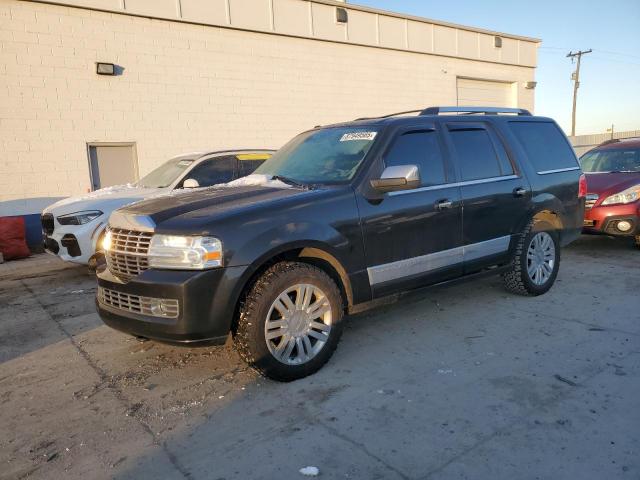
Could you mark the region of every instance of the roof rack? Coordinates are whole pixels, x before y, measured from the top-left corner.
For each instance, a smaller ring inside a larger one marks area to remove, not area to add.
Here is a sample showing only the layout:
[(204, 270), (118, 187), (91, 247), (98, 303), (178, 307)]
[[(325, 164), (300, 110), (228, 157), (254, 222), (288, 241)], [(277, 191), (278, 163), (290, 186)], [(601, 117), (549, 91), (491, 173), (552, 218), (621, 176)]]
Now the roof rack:
[(516, 114), (519, 116), (532, 116), (531, 112), (525, 109), (518, 108), (496, 107), (484, 107), (447, 106), (443, 107), (429, 107), (421, 111), (420, 115), (437, 115), (441, 113), (451, 113), (474, 114), (496, 115), (503, 113)]
[(531, 112), (525, 109), (518, 108), (498, 107), (476, 107), (454, 106), (446, 106), (442, 107), (429, 107), (425, 109), (421, 109), (398, 112), (374, 117), (365, 117), (357, 118), (355, 121), (382, 119), (389, 118), (395, 116), (413, 113), (417, 113), (421, 116), (428, 115), (437, 115), (443, 113), (459, 113), (468, 115), (475, 114), (495, 115), (503, 113), (516, 114), (519, 116), (532, 116)]
[(413, 110), (394, 113), (379, 116), (371, 117), (364, 117), (358, 118), (354, 121), (370, 120), (388, 118), (395, 116), (407, 114), (412, 113), (420, 113), (424, 111), (423, 109), (416, 109), (418, 110)]
[(634, 136), (630, 137), (627, 137), (611, 139), (606, 140), (598, 145), (599, 146), (603, 146), (609, 144), (622, 142), (626, 140), (632, 140), (639, 139), (640, 137), (640, 136)]

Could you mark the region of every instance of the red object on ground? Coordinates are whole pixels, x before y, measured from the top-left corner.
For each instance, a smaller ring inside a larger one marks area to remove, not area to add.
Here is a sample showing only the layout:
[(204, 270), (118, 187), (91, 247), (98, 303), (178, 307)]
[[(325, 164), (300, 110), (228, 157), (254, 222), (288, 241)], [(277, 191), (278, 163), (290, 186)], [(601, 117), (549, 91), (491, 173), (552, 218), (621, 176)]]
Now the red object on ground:
[(25, 223), (23, 217), (0, 217), (0, 251), (3, 255), (5, 260), (25, 258), (31, 255), (26, 242), (25, 231)]

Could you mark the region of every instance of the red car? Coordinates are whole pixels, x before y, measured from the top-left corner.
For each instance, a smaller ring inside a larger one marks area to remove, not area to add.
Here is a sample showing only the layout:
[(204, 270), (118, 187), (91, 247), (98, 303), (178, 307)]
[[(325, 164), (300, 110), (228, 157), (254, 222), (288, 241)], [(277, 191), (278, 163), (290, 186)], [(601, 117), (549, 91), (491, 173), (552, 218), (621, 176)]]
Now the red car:
[(588, 233), (593, 233), (627, 237), (635, 237), (636, 245), (640, 248), (640, 137), (630, 139), (612, 140), (604, 143), (584, 154), (580, 159), (582, 169), (586, 175), (587, 187), (587, 194), (585, 215), (583, 232)]

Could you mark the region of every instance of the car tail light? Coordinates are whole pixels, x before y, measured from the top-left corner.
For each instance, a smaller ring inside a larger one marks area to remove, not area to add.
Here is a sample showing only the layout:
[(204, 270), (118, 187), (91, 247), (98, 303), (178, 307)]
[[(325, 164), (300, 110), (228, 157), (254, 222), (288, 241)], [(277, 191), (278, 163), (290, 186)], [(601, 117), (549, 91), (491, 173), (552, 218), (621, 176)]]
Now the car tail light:
[(587, 193), (587, 185), (586, 178), (585, 174), (581, 174), (579, 181), (579, 189), (578, 196), (579, 198), (586, 197)]

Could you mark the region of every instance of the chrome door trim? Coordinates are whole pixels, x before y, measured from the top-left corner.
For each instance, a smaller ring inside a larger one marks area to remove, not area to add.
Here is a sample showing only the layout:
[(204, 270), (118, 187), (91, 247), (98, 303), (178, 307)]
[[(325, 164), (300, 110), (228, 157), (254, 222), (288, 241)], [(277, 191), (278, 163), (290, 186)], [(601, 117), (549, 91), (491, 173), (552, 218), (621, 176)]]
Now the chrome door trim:
[(511, 240), (511, 234), (493, 239), (451, 249), (379, 265), (367, 268), (370, 285), (374, 285), (429, 272), (434, 270), (459, 264), (465, 261), (475, 260), (507, 251)]
[(489, 183), (509, 180), (521, 178), (517, 175), (506, 175), (508, 176), (503, 176), (474, 180), (437, 185), (417, 188), (415, 189), (390, 192), (387, 194), (390, 196), (402, 195), (427, 191), (441, 190), (444, 189), (472, 185)]
[(575, 166), (577, 167), (573, 167), (558, 169), (548, 170), (542, 171), (538, 171), (537, 174), (542, 175), (557, 173), (565, 172), (569, 171), (580, 170), (580, 166)]

